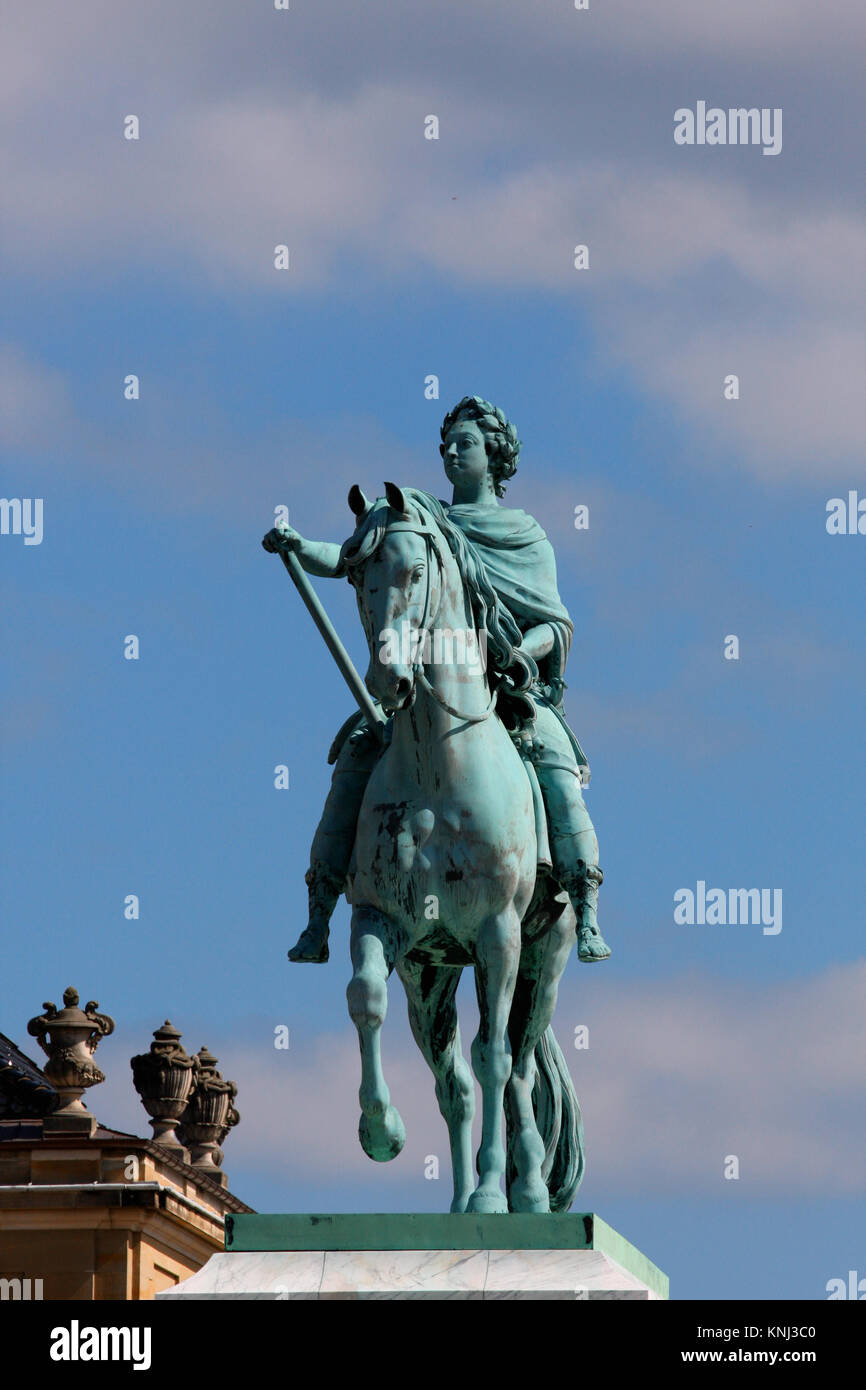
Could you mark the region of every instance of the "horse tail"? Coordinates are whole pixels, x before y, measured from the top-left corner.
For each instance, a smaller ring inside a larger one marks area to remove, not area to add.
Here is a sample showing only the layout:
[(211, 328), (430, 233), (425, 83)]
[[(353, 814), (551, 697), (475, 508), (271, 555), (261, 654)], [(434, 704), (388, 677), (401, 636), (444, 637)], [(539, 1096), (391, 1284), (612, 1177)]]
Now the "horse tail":
[[(537, 1126), (545, 1147), (542, 1174), (550, 1195), (551, 1212), (565, 1212), (569, 1210), (584, 1175), (585, 1161), (583, 1128), (580, 1108), (568, 1067), (551, 1025), (542, 1035), (535, 1047), (536, 1076), (532, 1097)], [(508, 1135), (507, 1190), (516, 1175), (513, 1162), (512, 1149), (514, 1128), (509, 1115)]]

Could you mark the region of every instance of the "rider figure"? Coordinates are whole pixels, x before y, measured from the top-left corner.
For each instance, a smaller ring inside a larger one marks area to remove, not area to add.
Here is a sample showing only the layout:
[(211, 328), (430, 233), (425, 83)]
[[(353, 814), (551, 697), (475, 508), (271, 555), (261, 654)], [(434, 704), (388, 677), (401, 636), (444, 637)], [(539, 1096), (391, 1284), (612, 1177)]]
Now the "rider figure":
[[(546, 811), (552, 872), (570, 898), (577, 918), (578, 959), (590, 963), (610, 957), (596, 920), (598, 889), (604, 876), (598, 866), (598, 843), (581, 791), (586, 759), (562, 712), (563, 675), (574, 627), (558, 595), (554, 553), (540, 525), (524, 511), (500, 506), (504, 481), (515, 474), (521, 441), (501, 410), (477, 397), (464, 397), (442, 423), (440, 452), (454, 495), (447, 512), (483, 559), (492, 585), (523, 633), (522, 650), (536, 661), (540, 673), (530, 690), (538, 714), (530, 737), (514, 738), (523, 757), (533, 763)], [(312, 845), (306, 880), (309, 891), (309, 924), (288, 956), (293, 961), (326, 962), (330, 917), (345, 886), (364, 789), (382, 748), (361, 714), (355, 714), (338, 733), (328, 761), (336, 761), (331, 788)], [(288, 526), (270, 531), (262, 542), (269, 551), (293, 550), (306, 571), (320, 577), (341, 575), (340, 545), (306, 540)]]

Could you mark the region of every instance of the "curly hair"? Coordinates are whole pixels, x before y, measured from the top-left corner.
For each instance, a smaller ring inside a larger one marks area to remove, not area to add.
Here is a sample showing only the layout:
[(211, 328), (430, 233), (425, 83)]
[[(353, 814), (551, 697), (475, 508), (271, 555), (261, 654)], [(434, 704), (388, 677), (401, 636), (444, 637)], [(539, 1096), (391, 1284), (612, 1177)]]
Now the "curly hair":
[(446, 437), (456, 422), (463, 417), (478, 425), (485, 439), (485, 447), (496, 496), (502, 498), (505, 494), (504, 481), (515, 475), (521, 444), (515, 428), (507, 419), (503, 411), (488, 401), (476, 396), (466, 396), (445, 416), (441, 429), (440, 453), (444, 458)]

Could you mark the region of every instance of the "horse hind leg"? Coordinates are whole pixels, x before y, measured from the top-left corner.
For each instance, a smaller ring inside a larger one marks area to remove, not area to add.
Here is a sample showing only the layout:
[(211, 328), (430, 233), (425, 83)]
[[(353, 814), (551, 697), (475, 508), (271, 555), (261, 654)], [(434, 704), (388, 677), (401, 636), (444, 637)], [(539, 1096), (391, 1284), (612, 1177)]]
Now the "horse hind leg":
[(396, 967), (406, 991), (410, 1024), (415, 1039), (435, 1077), (435, 1091), (441, 1114), (448, 1128), (454, 1189), (450, 1212), (464, 1213), (475, 1186), (472, 1160), (472, 1125), (475, 1108), (474, 1084), (471, 1072), (462, 1052), (455, 998), (461, 972), (461, 967), (439, 967), (410, 962), (404, 958)]
[(387, 981), (394, 962), (393, 942), (394, 930), (384, 915), (368, 907), (356, 907), (352, 912), (351, 952), (354, 974), (347, 988), (347, 1001), (350, 1015), (357, 1028), (361, 1053), (362, 1075), (359, 1097), (362, 1112), (359, 1127), (359, 1139), (364, 1150), (371, 1159), (382, 1162), (391, 1160), (399, 1154), (405, 1142), (405, 1128), (399, 1113), (390, 1102), (390, 1093), (384, 1078), (381, 1056), (381, 1030), (387, 1013)]

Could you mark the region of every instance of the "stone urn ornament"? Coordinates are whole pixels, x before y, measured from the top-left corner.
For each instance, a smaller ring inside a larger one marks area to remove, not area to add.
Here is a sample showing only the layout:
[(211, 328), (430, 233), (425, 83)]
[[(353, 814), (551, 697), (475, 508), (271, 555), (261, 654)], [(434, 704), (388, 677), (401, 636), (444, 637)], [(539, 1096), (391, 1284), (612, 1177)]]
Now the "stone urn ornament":
[(204, 1045), (194, 1059), (195, 1079), (182, 1120), (177, 1131), (180, 1139), (191, 1151), (193, 1166), (222, 1185), (226, 1185), (225, 1175), (220, 1171), (223, 1155), (220, 1145), (224, 1142), (229, 1130), (239, 1122), (241, 1116), (232, 1103), (238, 1091), (235, 1083), (223, 1079), (216, 1068), (217, 1060)]
[(148, 1052), (133, 1057), (130, 1062), (135, 1088), (149, 1116), (155, 1142), (186, 1157), (186, 1151), (177, 1136), (176, 1127), (186, 1108), (188, 1098), (193, 1085), (196, 1064), (180, 1043), (181, 1033), (166, 1019), (164, 1024), (153, 1032), (153, 1041)]
[(114, 1031), (115, 1021), (107, 1015), (98, 1013), (98, 1001), (88, 1001), (83, 1010), (79, 1007), (79, 992), (70, 986), (63, 993), (63, 1008), (59, 1011), (53, 1002), (43, 1002), (43, 1014), (32, 1018), (27, 1025), (27, 1032), (35, 1038), (49, 1059), (43, 1069), (58, 1093), (59, 1102), (50, 1119), (52, 1127), (68, 1122), (72, 1127), (93, 1128), (96, 1122), (81, 1100), (84, 1090), (105, 1080), (105, 1075), (93, 1061), (93, 1054), (101, 1039)]

